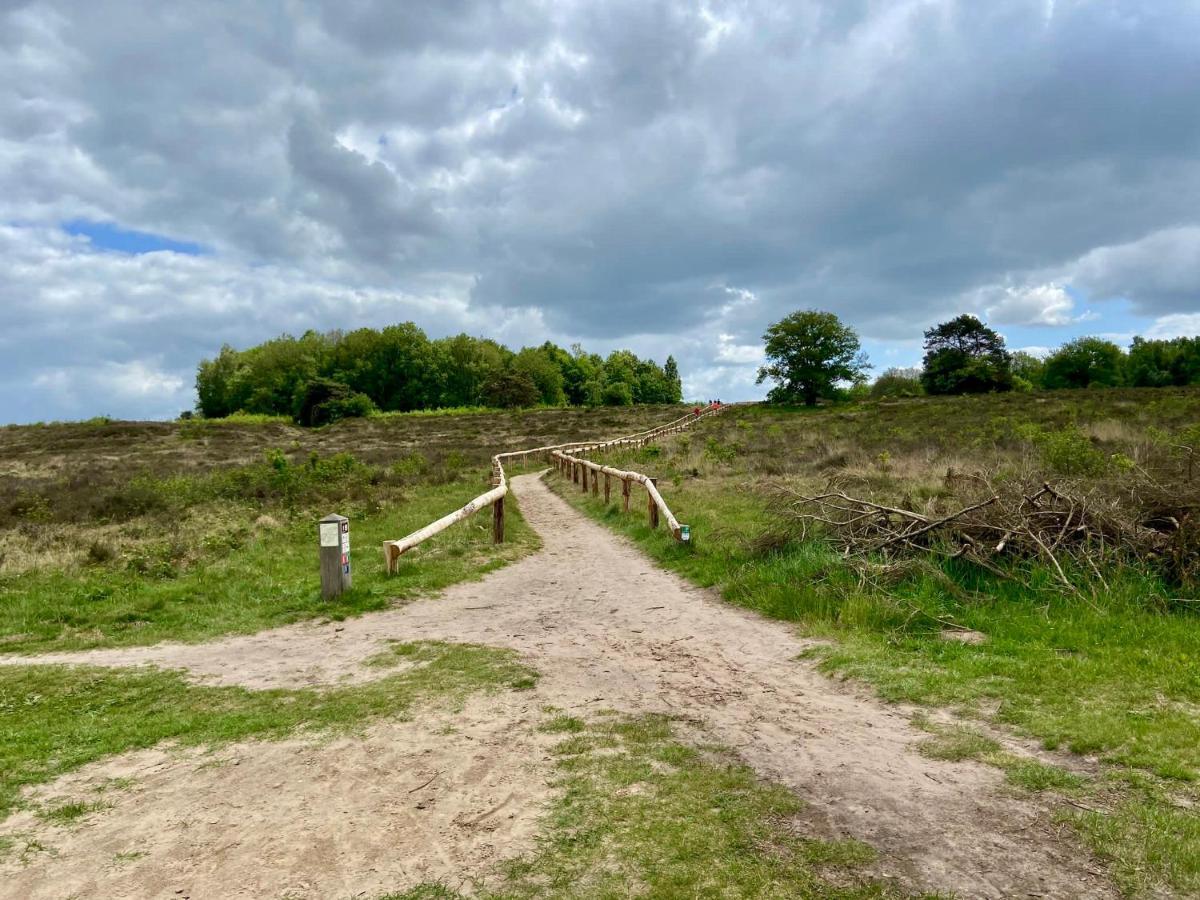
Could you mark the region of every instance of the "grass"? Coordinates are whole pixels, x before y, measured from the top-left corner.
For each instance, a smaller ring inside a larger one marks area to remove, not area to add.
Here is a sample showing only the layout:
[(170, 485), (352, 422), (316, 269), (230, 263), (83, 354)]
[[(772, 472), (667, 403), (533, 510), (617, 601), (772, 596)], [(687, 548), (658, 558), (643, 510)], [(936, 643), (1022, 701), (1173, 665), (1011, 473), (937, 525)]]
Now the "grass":
[[(792, 823), (802, 804), (788, 790), (759, 781), (751, 770), (711, 747), (706, 753), (677, 742), (668, 719), (660, 717), (598, 717), (591, 722), (557, 714), (543, 728), (564, 737), (556, 748), (559, 797), (550, 811), (537, 851), (506, 864), (499, 876), (475, 887), (474, 895), (486, 898), (665, 898), (689, 897), (730, 898), (788, 897), (801, 898), (878, 898), (894, 896), (888, 887), (865, 876), (861, 870), (875, 858), (872, 849), (855, 841), (821, 841), (803, 836)], [(442, 885), (423, 885), (401, 894), (388, 895), (393, 900), (460, 897)]]
[[(37, 666), (0, 668), (0, 820), (18, 804), (22, 788), (46, 782), (103, 757), (173, 741), (180, 747), (211, 746), (249, 738), (273, 739), (304, 730), (346, 730), (384, 716), (405, 716), (419, 704), (434, 701), (453, 709), (475, 691), (530, 688), (536, 675), (518, 662), (515, 652), (474, 645), (425, 642), (403, 646), (403, 653), (417, 665), (398, 674), (357, 686), (323, 690), (252, 690), (191, 684), (174, 672)], [(42, 812), (43, 817), (59, 823), (70, 822), (98, 808), (97, 802), (73, 801)]]
[[(1106, 465), (1114, 456), (1155, 468), (1154, 477), (1186, 494), (1182, 462), (1164, 450), (1164, 438), (1200, 417), (1200, 391), (1181, 390), (919, 400), (824, 410), (736, 409), (647, 451), (611, 454), (612, 464), (658, 476), (660, 488), (681, 522), (691, 525), (693, 544), (681, 545), (647, 526), (641, 502), (627, 516), (553, 477), (550, 482), (573, 504), (629, 536), (659, 562), (699, 584), (717, 587), (729, 601), (802, 626), (804, 634), (831, 640), (809, 654), (832, 676), (868, 681), (886, 699), (953, 709), (961, 718), (979, 718), (1055, 749), (1100, 759), (1106, 774), (1092, 781), (1003, 752), (980, 735), (941, 735), (926, 751), (982, 760), (1005, 769), (1009, 782), (1030, 790), (1094, 795), (1099, 813), (1068, 816), (1095, 851), (1110, 860), (1127, 894), (1200, 890), (1197, 806), (1200, 780), (1200, 620), (1195, 613), (1196, 586), (1170, 583), (1150, 567), (1127, 562), (1104, 572), (1109, 588), (1094, 599), (1064, 593), (1044, 565), (1021, 563), (1028, 588), (960, 563), (918, 557), (862, 572), (816, 536), (804, 538), (774, 513), (766, 486), (776, 481), (814, 490), (832, 481), (854, 487), (851, 493), (888, 499), (935, 497), (948, 470), (1039, 468), (1051, 479), (1071, 477), (1051, 464), (1073, 467), (1079, 434), (1102, 465), (1087, 478), (1121, 479), (1128, 466)], [(979, 644), (945, 640), (942, 633), (948, 621), (986, 636)], [(1072, 429), (1048, 459), (1038, 436)], [(1142, 778), (1135, 788), (1123, 772)]]
[[(379, 545), (421, 527), (486, 490), (490, 455), (499, 450), (638, 430), (676, 415), (676, 407), (639, 407), (626, 409), (521, 411), (402, 416), (350, 421), (310, 431), (267, 417), (152, 423), (112, 421), (0, 428), (0, 590), (0, 652), (27, 653), (175, 640), (196, 641), (227, 633), (243, 633), (314, 617), (339, 618), (385, 607), (395, 598), (411, 598), (488, 572), (537, 546), (515, 503), (508, 504), (505, 545), (493, 547), (486, 515), (475, 516), (404, 556), (397, 576), (385, 578)], [(334, 509), (351, 518), (354, 588), (334, 603), (319, 601), (314, 522)]]
[(316, 514), (270, 530), (251, 530), (243, 545), (218, 551), (178, 574), (170, 570), (158, 574), (120, 565), (92, 567), (81, 572), (51, 571), (0, 579), (0, 652), (23, 653), (157, 642), (166, 639), (196, 641), (227, 633), (247, 633), (312, 617), (342, 618), (384, 608), (396, 598), (418, 597), (464, 579), (477, 577), (533, 549), (538, 542), (512, 502), (506, 511), (506, 543), (498, 548), (491, 544), (490, 523), (483, 515), (448, 531), (404, 557), (396, 576), (385, 575), (379, 549), (384, 540), (402, 536), (466, 502), (479, 491), (476, 484), (458, 479), (448, 484), (423, 486), (409, 490), (406, 501), (375, 511), (351, 510), (353, 588), (334, 601), (321, 601), (316, 560)]
[(58, 805), (39, 810), (38, 815), (44, 821), (60, 825), (70, 825), (93, 813), (110, 808), (109, 804), (99, 801), (86, 802), (82, 801), (69, 801)]

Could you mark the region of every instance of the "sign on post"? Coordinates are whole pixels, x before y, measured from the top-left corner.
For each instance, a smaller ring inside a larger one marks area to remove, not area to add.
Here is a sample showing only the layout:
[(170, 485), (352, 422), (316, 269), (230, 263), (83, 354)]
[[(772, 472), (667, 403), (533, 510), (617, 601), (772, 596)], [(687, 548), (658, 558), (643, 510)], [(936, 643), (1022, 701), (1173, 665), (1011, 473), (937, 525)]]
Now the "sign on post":
[(351, 587), (350, 537), (348, 517), (332, 514), (319, 521), (319, 545), (321, 585), (321, 594), (323, 599), (332, 599)]

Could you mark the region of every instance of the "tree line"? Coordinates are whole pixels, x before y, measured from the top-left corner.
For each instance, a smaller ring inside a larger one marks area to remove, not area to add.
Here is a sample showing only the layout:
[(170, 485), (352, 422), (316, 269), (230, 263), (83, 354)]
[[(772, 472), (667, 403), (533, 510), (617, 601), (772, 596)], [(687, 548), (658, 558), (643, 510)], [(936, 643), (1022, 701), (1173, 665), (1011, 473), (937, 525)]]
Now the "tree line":
[(347, 417), (368, 415), (378, 411), (399, 411), (478, 406), (510, 408), (540, 405), (628, 405), (638, 403), (674, 403), (682, 401), (681, 379), (673, 356), (662, 366), (622, 349), (603, 357), (585, 351), (577, 343), (568, 351), (550, 342), (514, 351), (493, 340), (465, 335), (431, 340), (412, 322), (377, 329), (365, 328), (349, 332), (308, 332), (300, 337), (285, 335), (241, 351), (225, 345), (215, 358), (200, 362), (196, 379), (199, 413), (206, 418), (222, 418), (235, 413), (286, 415), (303, 425), (318, 426)]
[(759, 370), (758, 381), (774, 381), (768, 399), (774, 402), (816, 404), (818, 400), (867, 396), (872, 398), (1106, 387), (1180, 386), (1200, 384), (1200, 336), (1165, 339), (1134, 338), (1128, 350), (1097, 336), (1081, 337), (1067, 342), (1043, 358), (1006, 348), (1003, 336), (968, 313), (926, 330), (922, 366), (911, 368), (888, 368), (868, 387), (867, 373), (871, 367), (861, 349), (858, 335), (832, 313), (808, 310), (795, 313), (770, 326), (764, 336), (767, 364)]

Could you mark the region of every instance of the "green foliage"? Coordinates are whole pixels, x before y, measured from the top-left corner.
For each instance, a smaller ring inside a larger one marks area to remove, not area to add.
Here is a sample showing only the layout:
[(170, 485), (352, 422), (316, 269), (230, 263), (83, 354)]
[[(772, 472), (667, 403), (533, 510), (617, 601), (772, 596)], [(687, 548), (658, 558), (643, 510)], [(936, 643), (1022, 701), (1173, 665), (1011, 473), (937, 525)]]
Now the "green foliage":
[(537, 384), (528, 372), (508, 368), (489, 373), (482, 388), (484, 400), (491, 406), (497, 408), (505, 408), (528, 407), (537, 404), (540, 395)]
[(1012, 362), (1011, 366), (1014, 380), (1014, 389), (1027, 391), (1041, 387), (1044, 369), (1044, 361), (1026, 351), (1014, 351), (1011, 356)]
[(1171, 340), (1149, 340), (1135, 336), (1128, 352), (1127, 369), (1127, 382), (1133, 386), (1163, 387), (1200, 384), (1200, 336), (1175, 338)]
[(345, 418), (365, 417), (377, 411), (375, 404), (366, 394), (352, 392), (348, 385), (326, 378), (316, 378), (303, 386), (296, 418), (298, 424), (310, 427), (324, 426)]
[(602, 393), (602, 399), (605, 406), (627, 406), (633, 404), (633, 391), (629, 384), (622, 381), (614, 381), (605, 386)]
[(858, 384), (864, 380), (866, 371), (870, 367), (862, 351), (857, 334), (831, 313), (812, 310), (796, 312), (770, 326), (763, 337), (768, 365), (759, 368), (757, 383), (769, 380), (776, 382), (769, 395), (771, 402), (786, 403), (802, 402), (813, 407), (819, 399), (832, 397), (838, 385), (844, 383)]
[(921, 379), (921, 370), (917, 368), (888, 368), (870, 386), (869, 395), (871, 399), (906, 397), (922, 396), (925, 392)]
[(1012, 359), (1005, 347), (1004, 338), (972, 315), (965, 314), (925, 331), (925, 355), (923, 361), (922, 383), (929, 394), (985, 393), (1011, 390), (1013, 386)]
[(604, 401), (606, 388), (616, 385), (609, 396), (633, 403), (678, 403), (682, 397), (678, 369), (671, 357), (671, 372), (627, 351), (617, 351), (606, 361), (575, 346), (570, 353), (550, 342), (514, 352), (494, 341), (462, 335), (431, 341), (412, 322), (378, 329), (363, 328), (345, 334), (308, 332), (298, 339), (286, 335), (240, 352), (225, 345), (215, 358), (199, 364), (196, 381), (199, 410), (206, 419), (220, 419), (240, 412), (263, 415), (289, 415), (302, 425), (325, 425), (343, 418), (368, 415), (375, 411), (400, 412), (447, 407), (487, 406), (504, 408), (562, 404), (597, 405)]
[(1018, 433), (1036, 445), (1042, 462), (1050, 471), (1060, 475), (1077, 476), (1092, 476), (1102, 474), (1108, 466), (1109, 460), (1077, 426), (1072, 425), (1059, 429), (1046, 430), (1034, 425), (1028, 425), (1018, 429)]
[(1114, 387), (1123, 384), (1125, 367), (1125, 354), (1115, 343), (1096, 337), (1081, 337), (1063, 345), (1045, 360), (1042, 375), (1042, 386), (1048, 389), (1100, 387)]

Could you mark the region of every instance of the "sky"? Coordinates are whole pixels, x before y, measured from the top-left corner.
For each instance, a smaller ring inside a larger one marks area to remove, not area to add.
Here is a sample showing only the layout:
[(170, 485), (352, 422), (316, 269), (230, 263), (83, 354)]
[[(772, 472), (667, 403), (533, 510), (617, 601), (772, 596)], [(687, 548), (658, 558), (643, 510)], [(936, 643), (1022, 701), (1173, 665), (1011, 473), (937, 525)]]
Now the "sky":
[(0, 0), (0, 421), (172, 417), (193, 405), (195, 365), (227, 343), (242, 348), (280, 334), (416, 321), (432, 338), (464, 331), (521, 347), (546, 341), (678, 359), (688, 398), (755, 399), (764, 327), (798, 308), (832, 310), (858, 331), (876, 371), (919, 363), (923, 329), (968, 311), (1004, 333), (1011, 348), (1051, 348), (1072, 337), (1200, 334), (1200, 2), (1163, 0), (668, 2), (649, 0), (502, 2), (357, 0), (172, 3), (113, 0)]

